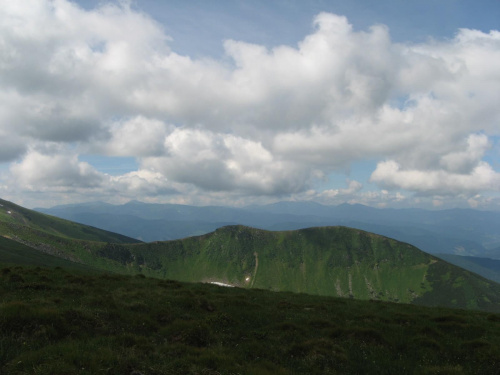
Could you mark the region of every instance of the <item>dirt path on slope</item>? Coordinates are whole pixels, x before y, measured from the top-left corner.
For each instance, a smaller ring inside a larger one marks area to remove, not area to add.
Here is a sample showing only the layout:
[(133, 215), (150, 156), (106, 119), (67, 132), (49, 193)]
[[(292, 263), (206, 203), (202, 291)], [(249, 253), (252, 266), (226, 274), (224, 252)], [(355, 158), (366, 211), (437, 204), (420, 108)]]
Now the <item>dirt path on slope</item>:
[(253, 254), (255, 258), (255, 266), (252, 278), (251, 286), (252, 288), (255, 282), (257, 272), (259, 264), (258, 255), (257, 251), (256, 253), (255, 251)]

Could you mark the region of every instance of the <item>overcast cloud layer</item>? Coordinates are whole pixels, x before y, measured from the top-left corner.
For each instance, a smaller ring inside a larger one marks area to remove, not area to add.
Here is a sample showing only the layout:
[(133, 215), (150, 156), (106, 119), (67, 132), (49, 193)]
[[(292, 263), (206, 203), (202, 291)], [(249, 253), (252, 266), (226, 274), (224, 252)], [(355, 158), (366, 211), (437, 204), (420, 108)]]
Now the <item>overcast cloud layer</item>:
[[(169, 46), (170, 38), (151, 17), (135, 10), (124, 2), (87, 11), (66, 0), (0, 1), (0, 162), (6, 166), (0, 180), (0, 196), (35, 205), (99, 199), (116, 201), (132, 199), (199, 203), (238, 204), (277, 199), (312, 199), (327, 203), (354, 202), (383, 205), (401, 201), (413, 204), (422, 198), (440, 206), (443, 202), (465, 202), (474, 207), (499, 208), (500, 176), (497, 164), (500, 130), (500, 32), (459, 29), (453, 39), (414, 44), (392, 43), (389, 30), (381, 24), (362, 32), (354, 31), (346, 17), (325, 13), (317, 14), (310, 33), (293, 46), (264, 47), (235, 40), (224, 41), (225, 55), (221, 60), (192, 58), (176, 54)], [(99, 166), (82, 161), (82, 155), (136, 158), (139, 169), (119, 176), (99, 172)], [(365, 181), (345, 180), (346, 188), (324, 189), (332, 173), (344, 173), (355, 163), (367, 160), (377, 161)], [(366, 183), (379, 189), (364, 190)]]

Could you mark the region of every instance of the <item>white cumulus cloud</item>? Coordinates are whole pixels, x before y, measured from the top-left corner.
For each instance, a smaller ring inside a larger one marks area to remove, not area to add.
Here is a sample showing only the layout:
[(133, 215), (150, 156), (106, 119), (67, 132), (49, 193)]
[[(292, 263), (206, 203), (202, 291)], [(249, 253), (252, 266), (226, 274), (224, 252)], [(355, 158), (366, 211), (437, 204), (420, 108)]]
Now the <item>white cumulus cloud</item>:
[(439, 195), (453, 195), (467, 192), (475, 195), (481, 191), (500, 191), (500, 173), (494, 171), (490, 165), (484, 162), (479, 162), (469, 174), (462, 174), (450, 172), (443, 170), (426, 170), (404, 169), (395, 161), (386, 161), (378, 164), (371, 176), (371, 180), (389, 188), (400, 188), (420, 193), (426, 195), (436, 194)]
[[(458, 30), (455, 38), (412, 44), (391, 42), (390, 30), (382, 24), (357, 32), (345, 17), (322, 12), (313, 19), (311, 32), (295, 45), (280, 45), (270, 48), (237, 40), (224, 41), (225, 55), (223, 59), (185, 57), (172, 50), (164, 27), (126, 2), (106, 3), (88, 11), (67, 0), (28, 0), (0, 2), (0, 162), (10, 163), (10, 174), (20, 190), (77, 186), (106, 194), (149, 196), (175, 194), (223, 194), (236, 197), (282, 196), (305, 193), (333, 172), (347, 171), (354, 163), (368, 159), (378, 161), (369, 181), (396, 194), (401, 189), (422, 195), (459, 196), (466, 200), (485, 192), (499, 193), (498, 173), (490, 160), (500, 129), (500, 31)], [(139, 170), (112, 177), (98, 171), (98, 166), (79, 161), (77, 155), (87, 153), (137, 158)], [(348, 191), (326, 189), (321, 197), (363, 197), (365, 181), (352, 181)], [(59, 152), (44, 152), (40, 146), (57, 144)]]
[(61, 152), (56, 154), (44, 154), (35, 150), (30, 150), (21, 162), (12, 164), (10, 169), (15, 180), (25, 188), (32, 190), (50, 190), (54, 188), (68, 189), (85, 188), (92, 188), (100, 186), (103, 182), (103, 176), (98, 172), (88, 163), (79, 161), (77, 156)]

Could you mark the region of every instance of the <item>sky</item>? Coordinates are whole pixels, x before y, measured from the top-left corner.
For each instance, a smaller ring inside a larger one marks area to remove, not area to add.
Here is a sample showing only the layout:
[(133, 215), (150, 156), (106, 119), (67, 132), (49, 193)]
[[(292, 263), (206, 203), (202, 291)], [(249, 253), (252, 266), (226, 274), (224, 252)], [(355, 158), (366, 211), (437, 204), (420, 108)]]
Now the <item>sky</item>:
[(147, 202), (238, 206), (286, 201), (314, 201), (325, 204), (358, 203), (376, 207), (415, 207), (435, 209), (463, 207), (500, 211), (500, 2), (496, 0), (343, 1), (313, 0), (219, 0), (115, 1), (93, 0), (0, 0), (0, 197), (31, 208), (98, 200), (117, 204), (135, 200)]

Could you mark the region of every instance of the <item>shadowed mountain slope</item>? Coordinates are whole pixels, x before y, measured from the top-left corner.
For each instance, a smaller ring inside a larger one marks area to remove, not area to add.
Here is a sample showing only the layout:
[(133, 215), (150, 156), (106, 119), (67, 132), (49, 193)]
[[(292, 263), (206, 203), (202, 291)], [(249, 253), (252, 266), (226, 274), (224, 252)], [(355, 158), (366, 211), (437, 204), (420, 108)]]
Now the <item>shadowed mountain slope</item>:
[(23, 244), (7, 238), (0, 236), (0, 263), (4, 264), (54, 267), (63, 267), (68, 270), (76, 270), (94, 273), (98, 270), (84, 264), (73, 262), (56, 256), (50, 255)]
[(19, 228), (24, 227), (25, 232), (28, 228), (32, 230), (66, 238), (94, 241), (121, 243), (135, 243), (140, 242), (139, 240), (116, 233), (77, 223), (24, 208), (11, 202), (0, 199), (0, 234), (4, 236), (15, 235)]

